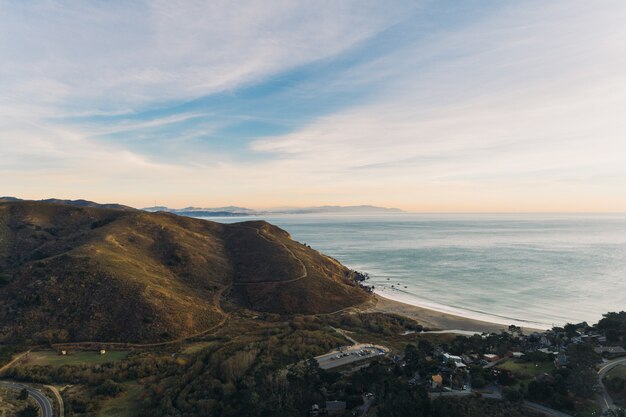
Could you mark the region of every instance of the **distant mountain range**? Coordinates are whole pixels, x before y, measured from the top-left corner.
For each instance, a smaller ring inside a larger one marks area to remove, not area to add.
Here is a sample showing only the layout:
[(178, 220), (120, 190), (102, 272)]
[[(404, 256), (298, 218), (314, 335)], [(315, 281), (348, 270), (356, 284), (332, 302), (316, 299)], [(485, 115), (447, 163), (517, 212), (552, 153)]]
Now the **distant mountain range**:
[(174, 209), (163, 206), (156, 206), (144, 208), (142, 210), (150, 212), (167, 212), (190, 217), (218, 217), (241, 216), (249, 216), (257, 214), (257, 212), (253, 210), (245, 208), (232, 206), (211, 208), (187, 207), (180, 209)]
[[(257, 210), (235, 206), (231, 206), (208, 208), (197, 207), (191, 206), (179, 209), (170, 208), (165, 206), (156, 206), (144, 208), (140, 210), (151, 212), (167, 212), (190, 217), (237, 217), (271, 215), (280, 215), (287, 214), (291, 215), (300, 214), (385, 214), (402, 213), (402, 210), (395, 208), (388, 208), (369, 205), (347, 206), (327, 205), (323, 206), (296, 208), (292, 207), (263, 210)], [(77, 200), (59, 199), (54, 198), (39, 200), (26, 200), (10, 196), (0, 197), (0, 202), (9, 202), (32, 201), (47, 203), (61, 204), (82, 207), (102, 208), (124, 210), (137, 210), (132, 207), (114, 203), (107, 203), (103, 204), (81, 199)]]
[(81, 199), (77, 200), (55, 199), (56, 198), (37, 200), (26, 200), (14, 197), (6, 196), (0, 198), (0, 202), (10, 202), (33, 201), (44, 203), (62, 204), (80, 207), (105, 208), (107, 209), (130, 210), (137, 210), (131, 207), (119, 204), (113, 203), (108, 203), (102, 204), (91, 201)]
[(148, 207), (143, 209), (150, 212), (163, 211), (191, 217), (212, 217), (235, 216), (271, 215), (282, 214), (381, 214), (402, 213), (402, 210), (395, 208), (387, 208), (368, 205), (352, 206), (330, 206), (325, 206), (298, 208), (280, 208), (265, 210), (256, 210), (234, 206), (211, 208), (188, 207), (180, 209), (174, 209), (163, 206)]

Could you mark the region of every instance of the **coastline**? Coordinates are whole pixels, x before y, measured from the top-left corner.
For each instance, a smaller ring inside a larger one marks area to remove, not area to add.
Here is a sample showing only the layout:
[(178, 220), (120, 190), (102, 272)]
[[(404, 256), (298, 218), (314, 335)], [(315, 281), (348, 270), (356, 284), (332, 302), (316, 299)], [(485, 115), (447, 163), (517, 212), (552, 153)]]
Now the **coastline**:
[[(368, 312), (381, 312), (401, 315), (415, 320), (420, 324), (430, 330), (448, 330), (475, 331), (479, 333), (486, 332), (494, 332), (498, 333), (508, 329), (508, 325), (486, 321), (479, 320), (436, 310), (412, 304), (406, 303), (386, 297), (376, 292), (374, 295), (376, 301), (375, 305), (365, 310)], [(525, 325), (520, 327), (527, 333), (537, 331), (543, 331), (543, 329)]]

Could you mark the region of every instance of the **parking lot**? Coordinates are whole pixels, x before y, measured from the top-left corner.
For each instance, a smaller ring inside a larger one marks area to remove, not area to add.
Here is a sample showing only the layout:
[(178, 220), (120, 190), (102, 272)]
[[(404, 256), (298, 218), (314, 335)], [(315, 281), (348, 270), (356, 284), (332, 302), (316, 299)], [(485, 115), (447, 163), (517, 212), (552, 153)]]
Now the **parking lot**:
[(356, 362), (387, 354), (390, 350), (386, 347), (369, 344), (354, 344), (356, 345), (342, 347), (334, 350), (324, 355), (319, 356), (315, 358), (318, 362), (321, 369), (330, 369)]

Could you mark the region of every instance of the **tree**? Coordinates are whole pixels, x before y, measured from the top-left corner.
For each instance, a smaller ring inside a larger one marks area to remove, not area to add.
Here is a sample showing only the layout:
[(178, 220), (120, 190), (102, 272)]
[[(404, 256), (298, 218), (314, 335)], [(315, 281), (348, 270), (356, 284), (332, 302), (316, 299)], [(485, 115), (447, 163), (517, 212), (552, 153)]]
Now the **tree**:
[(554, 389), (549, 382), (542, 380), (532, 380), (528, 385), (527, 392), (528, 398), (532, 401), (536, 401), (540, 402), (545, 401), (551, 398), (554, 394)]
[(513, 383), (513, 378), (511, 374), (507, 371), (506, 370), (502, 370), (499, 374), (497, 378), (498, 385), (499, 384), (505, 386), (505, 385), (509, 385)]
[(507, 401), (514, 402), (521, 402), (523, 399), (523, 394), (518, 390), (514, 388), (506, 387), (505, 387), (502, 392), (503, 396)]
[(403, 385), (396, 385), (394, 382), (394, 389), (389, 390), (387, 397), (382, 399), (378, 410), (377, 415), (381, 417), (425, 417), (429, 415), (430, 401), (427, 393), (423, 388), (419, 387), (416, 389), (409, 389)]
[(122, 385), (117, 383), (110, 379), (108, 379), (103, 383), (95, 389), (96, 394), (106, 396), (114, 396), (121, 392), (123, 388)]
[(32, 405), (28, 405), (28, 406), (21, 410), (18, 414), (19, 417), (38, 417), (39, 413), (39, 411), (36, 407)]
[(18, 399), (24, 401), (28, 399), (29, 395), (29, 393), (27, 389), (25, 388), (23, 388), (20, 392), (18, 396)]
[(429, 355), (431, 354), (433, 350), (433, 346), (432, 345), (428, 340), (424, 339), (420, 339), (418, 343), (418, 349), (425, 355)]

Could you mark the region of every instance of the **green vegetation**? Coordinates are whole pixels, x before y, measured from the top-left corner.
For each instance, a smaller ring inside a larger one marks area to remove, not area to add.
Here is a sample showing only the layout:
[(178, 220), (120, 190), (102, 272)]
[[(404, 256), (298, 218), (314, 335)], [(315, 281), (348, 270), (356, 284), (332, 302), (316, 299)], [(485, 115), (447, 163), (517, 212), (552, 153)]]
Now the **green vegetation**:
[(142, 386), (135, 382), (128, 382), (123, 384), (123, 392), (116, 397), (108, 399), (102, 402), (101, 408), (96, 415), (99, 417), (135, 417), (139, 411), (141, 402)]
[(36, 406), (32, 405), (28, 405), (18, 413), (18, 417), (38, 417), (39, 415), (39, 410)]
[(626, 314), (625, 310), (620, 312), (611, 312), (604, 315), (602, 319), (598, 322), (597, 327), (605, 333), (608, 343), (619, 345), (626, 347)]
[(615, 403), (620, 405), (626, 407), (626, 365), (617, 366), (607, 373), (603, 381), (606, 387), (609, 391)]
[(194, 354), (203, 350), (210, 347), (216, 343), (215, 341), (202, 341), (200, 342), (195, 342), (186, 344), (182, 349), (181, 352), (184, 355)]
[(621, 365), (617, 366), (607, 373), (606, 377), (609, 378), (620, 378), (626, 381), (626, 363), (625, 365)]
[(498, 367), (512, 372), (518, 379), (532, 379), (545, 374), (551, 374), (555, 369), (554, 363), (552, 361), (536, 362), (527, 362), (520, 360), (509, 359), (502, 363), (498, 364)]
[(103, 364), (110, 362), (126, 359), (130, 351), (110, 351), (103, 355), (98, 352), (90, 351), (83, 351), (71, 352), (67, 355), (61, 355), (55, 351), (35, 351), (28, 354), (27, 365), (53, 366), (74, 365)]
[(10, 362), (12, 359), (17, 350), (17, 346), (11, 345), (3, 345), (5, 346), (0, 346), (0, 366), (2, 366)]

